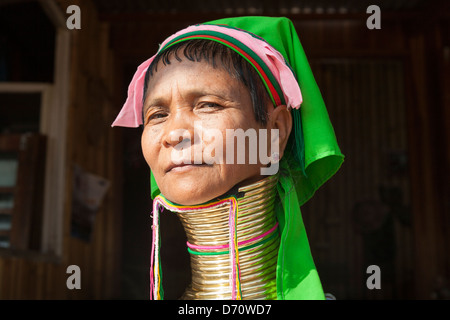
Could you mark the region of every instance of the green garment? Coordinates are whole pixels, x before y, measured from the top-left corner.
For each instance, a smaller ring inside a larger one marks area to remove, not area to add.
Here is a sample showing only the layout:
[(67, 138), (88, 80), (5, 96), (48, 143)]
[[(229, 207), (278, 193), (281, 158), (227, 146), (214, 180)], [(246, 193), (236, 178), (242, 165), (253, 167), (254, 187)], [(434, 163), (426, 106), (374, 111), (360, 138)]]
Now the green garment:
[[(208, 24), (221, 24), (245, 30), (263, 38), (267, 42), (281, 53), (296, 75), (302, 93), (303, 101), (299, 110), (293, 109), (292, 113), (294, 121), (293, 128), (284, 156), (280, 163), (280, 180), (277, 188), (280, 201), (276, 208), (281, 234), (281, 241), (278, 258), (277, 275), (277, 295), (279, 300), (308, 299), (324, 299), (324, 293), (311, 253), (301, 213), (300, 207), (312, 197), (315, 191), (333, 175), (340, 167), (344, 158), (339, 148), (324, 102), (293, 24), (288, 18), (281, 18), (252, 16), (250, 17), (229, 18), (208, 22)], [(160, 193), (152, 174), (151, 179), (151, 192), (153, 198)]]

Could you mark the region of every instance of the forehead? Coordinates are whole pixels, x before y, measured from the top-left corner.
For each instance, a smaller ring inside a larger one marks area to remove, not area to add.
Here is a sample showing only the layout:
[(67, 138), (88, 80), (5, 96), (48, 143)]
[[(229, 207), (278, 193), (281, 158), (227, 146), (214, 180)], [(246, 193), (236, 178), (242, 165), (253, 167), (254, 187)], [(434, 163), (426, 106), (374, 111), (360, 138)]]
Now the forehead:
[(200, 61), (191, 61), (186, 58), (178, 60), (173, 58), (169, 64), (159, 61), (157, 67), (149, 79), (146, 95), (149, 98), (159, 95), (164, 95), (175, 90), (182, 92), (194, 92), (214, 94), (219, 94), (227, 98), (236, 98), (236, 94), (249, 93), (248, 88), (232, 74), (222, 65), (217, 65), (213, 66), (213, 64), (204, 60)]

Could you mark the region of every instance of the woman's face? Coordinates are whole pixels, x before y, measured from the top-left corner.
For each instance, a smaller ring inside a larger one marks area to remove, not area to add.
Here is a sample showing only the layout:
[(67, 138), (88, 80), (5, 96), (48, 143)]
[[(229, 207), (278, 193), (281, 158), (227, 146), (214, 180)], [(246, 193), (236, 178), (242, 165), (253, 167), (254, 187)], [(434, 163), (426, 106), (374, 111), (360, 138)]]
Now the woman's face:
[[(214, 68), (206, 62), (193, 62), (185, 59), (180, 62), (172, 58), (171, 64), (165, 66), (161, 64), (149, 81), (146, 101), (144, 103), (144, 129), (141, 142), (144, 156), (151, 169), (162, 194), (171, 201), (183, 205), (190, 205), (203, 203), (223, 194), (235, 186), (255, 181), (261, 178), (260, 171), (261, 165), (259, 161), (255, 163), (249, 160), (249, 152), (255, 152), (247, 139), (245, 145), (245, 163), (238, 164), (237, 151), (243, 147), (234, 139), (227, 138), (227, 129), (241, 129), (245, 132), (252, 127), (258, 135), (258, 129), (266, 128), (255, 120), (249, 90), (239, 81), (231, 76), (221, 67)], [(231, 139), (235, 143), (233, 154), (227, 151), (227, 140), (229, 146)], [(269, 100), (268, 108), (272, 107)]]

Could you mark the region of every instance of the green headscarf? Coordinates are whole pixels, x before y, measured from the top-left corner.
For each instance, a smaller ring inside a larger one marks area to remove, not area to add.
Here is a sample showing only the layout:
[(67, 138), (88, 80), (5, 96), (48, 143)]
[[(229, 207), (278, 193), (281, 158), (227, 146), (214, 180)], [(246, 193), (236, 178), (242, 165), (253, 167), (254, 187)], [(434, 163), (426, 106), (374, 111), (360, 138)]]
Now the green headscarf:
[[(337, 143), (334, 131), (327, 112), (324, 102), (293, 24), (289, 19), (282, 17), (268, 17), (253, 16), (249, 17), (228, 18), (212, 21), (205, 24), (227, 25), (250, 32), (262, 38), (281, 53), (296, 75), (302, 93), (303, 101), (299, 110), (291, 110), (294, 122), (293, 129), (283, 158), (280, 163), (280, 177), (277, 189), (280, 202), (276, 207), (276, 211), (281, 233), (281, 242), (278, 256), (277, 275), (277, 296), (279, 300), (308, 299), (324, 299), (324, 292), (312, 257), (306, 232), (301, 214), (300, 207), (312, 197), (315, 191), (333, 175), (340, 167), (344, 158)], [(156, 197), (160, 192), (152, 173), (151, 178), (151, 190), (152, 198)]]

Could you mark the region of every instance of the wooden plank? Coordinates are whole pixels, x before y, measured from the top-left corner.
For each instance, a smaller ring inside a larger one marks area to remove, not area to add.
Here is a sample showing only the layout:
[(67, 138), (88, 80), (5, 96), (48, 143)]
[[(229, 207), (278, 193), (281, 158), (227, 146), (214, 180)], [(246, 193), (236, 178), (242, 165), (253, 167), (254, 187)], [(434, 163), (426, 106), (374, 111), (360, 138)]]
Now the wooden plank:
[(415, 297), (419, 299), (429, 299), (437, 269), (436, 260), (437, 253), (436, 244), (433, 238), (435, 231), (431, 215), (435, 212), (435, 205), (432, 193), (434, 188), (432, 180), (433, 174), (431, 169), (433, 164), (431, 157), (432, 153), (430, 146), (429, 101), (426, 82), (427, 76), (425, 62), (425, 35), (421, 33), (410, 37), (411, 59), (407, 69), (409, 82), (408, 84), (407, 103), (409, 107), (408, 117), (409, 151), (411, 181), (412, 209), (414, 224), (415, 270)]
[(65, 195), (67, 167), (66, 154), (67, 150), (66, 131), (68, 118), (67, 113), (68, 105), (70, 98), (69, 89), (69, 83), (72, 65), (70, 55), (71, 45), (71, 34), (68, 30), (58, 29), (56, 37), (54, 88), (52, 97), (51, 112), (48, 113), (48, 119), (44, 122), (49, 125), (45, 133), (48, 137), (49, 141), (47, 155), (44, 204), (43, 223), (43, 232), (42, 247), (45, 252), (53, 252), (62, 255), (64, 205), (66, 200)]
[(57, 279), (58, 277), (58, 271), (55, 264), (49, 263), (45, 265), (45, 276), (44, 278), (46, 282), (45, 287), (45, 291), (44, 299), (65, 299), (65, 297), (59, 295), (55, 292), (58, 290), (59, 286), (63, 285), (62, 283), (58, 283)]
[(14, 186), (10, 187), (6, 187), (0, 186), (0, 193), (14, 193), (16, 189), (15, 188)]
[(0, 210), (0, 214), (11, 215), (13, 211), (11, 208), (1, 208)]
[[(450, 117), (450, 18), (441, 22), (438, 36), (439, 36), (439, 43), (440, 61), (439, 66), (441, 82), (440, 80), (441, 87), (440, 87), (442, 106), (441, 108), (442, 112), (442, 124), (443, 136), (448, 138), (444, 142), (443, 150), (447, 150), (442, 156), (443, 171), (448, 174), (441, 174), (441, 189), (442, 199), (448, 199), (450, 196), (450, 186), (448, 182), (448, 177), (450, 170), (450, 127), (448, 124)], [(450, 202), (446, 201), (443, 205), (442, 216), (442, 225), (446, 226), (450, 226)], [(450, 252), (450, 234), (444, 230), (444, 236), (445, 252)], [(444, 276), (447, 280), (448, 284), (450, 281), (450, 260), (446, 254), (447, 257)]]
[(40, 261), (36, 263), (36, 272), (35, 285), (34, 283), (35, 289), (35, 295), (34, 299), (38, 300), (42, 300), (46, 297), (44, 296), (45, 288), (45, 263)]
[(18, 152), (20, 144), (21, 139), (21, 135), (19, 134), (7, 134), (5, 135), (0, 135), (0, 149), (4, 152)]
[(5, 280), (4, 280), (6, 277), (6, 270), (4, 266), (4, 258), (0, 257), (0, 300), (4, 300), (6, 299), (5, 288), (6, 290)]
[(15, 82), (1, 82), (0, 85), (0, 92), (5, 93), (5, 92), (10, 93), (41, 93), (45, 92), (51, 88), (51, 85), (47, 83), (33, 82), (26, 83), (22, 82), (17, 83)]
[(11, 233), (11, 230), (0, 230), (0, 236), (3, 237), (10, 237)]
[[(44, 150), (45, 138), (37, 134), (33, 135), (29, 134), (25, 134), (20, 137), (20, 142), (17, 147), (19, 151), (17, 180), (16, 184), (17, 188), (14, 198), (15, 198), (12, 220), (11, 247), (24, 250), (29, 249), (29, 241), (31, 233), (31, 222), (36, 219), (40, 218), (42, 212), (41, 207), (42, 187), (39, 182), (42, 182), (42, 175), (45, 155)], [(32, 231), (37, 231), (41, 228), (36, 228)], [(35, 190), (39, 188), (39, 192)]]
[(2, 285), (1, 289), (0, 294), (4, 300), (12, 299), (11, 291), (14, 285), (13, 282), (13, 269), (12, 265), (11, 258), (0, 258), (3, 262), (2, 274), (0, 274), (0, 275), (2, 279)]
[(16, 257), (12, 257), (10, 260), (11, 264), (10, 265), (11, 267), (9, 276), (11, 277), (10, 291), (9, 293), (10, 299), (18, 299), (18, 295), (17, 293), (19, 290), (19, 285), (18, 287), (20, 274), (19, 275), (18, 260), (20, 260)]
[[(104, 296), (108, 299), (114, 298), (114, 290), (117, 277), (114, 276), (115, 264), (115, 257), (118, 256), (116, 242), (119, 237), (114, 230), (115, 225), (118, 221), (116, 218), (117, 212), (114, 201), (113, 192), (113, 186), (116, 180), (113, 168), (115, 162), (114, 149), (115, 151), (114, 132), (108, 128), (105, 133), (105, 137), (103, 144), (104, 155), (103, 159), (104, 175), (110, 180), (110, 187), (105, 197), (104, 207), (105, 213), (105, 228), (106, 234), (104, 254), (104, 264), (106, 267), (104, 271)], [(114, 77), (113, 72), (113, 58), (112, 53), (109, 49), (109, 32), (107, 32), (105, 25), (102, 25), (102, 32), (103, 42), (102, 47), (105, 53), (108, 58), (102, 66), (102, 77), (106, 83), (107, 91), (109, 95), (113, 87), (113, 82), (111, 81)], [(111, 97), (105, 101), (103, 113), (103, 119), (107, 119), (108, 111), (113, 108)]]
[(25, 259), (15, 258), (15, 266), (16, 270), (15, 281), (15, 288), (14, 299), (27, 299), (26, 294), (27, 288), (27, 284), (29, 279), (29, 275), (27, 265), (28, 267), (28, 263)]

